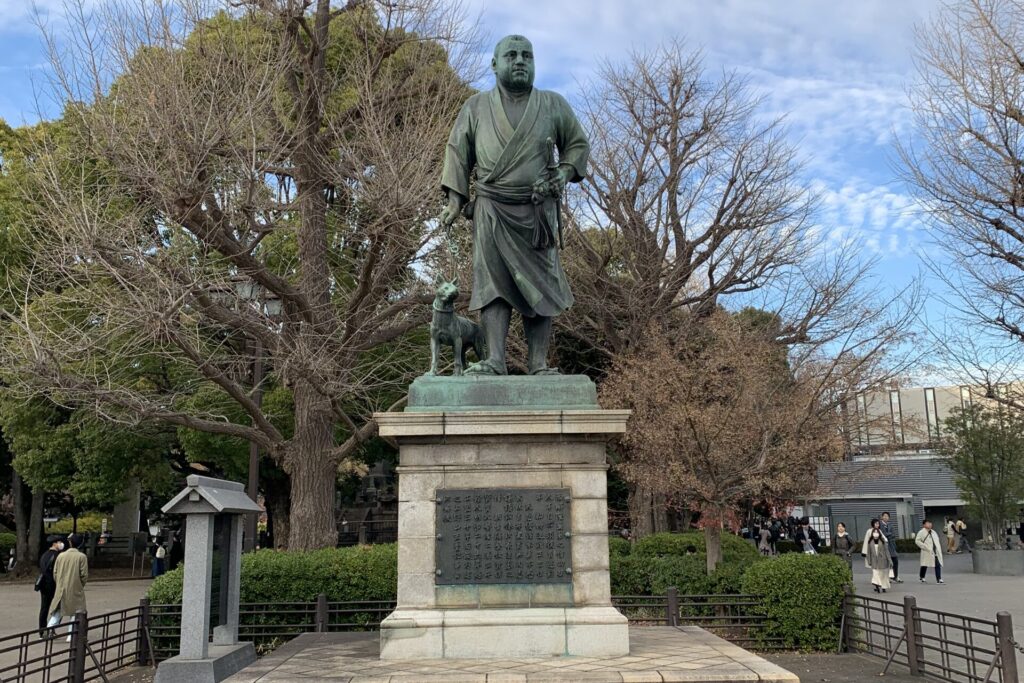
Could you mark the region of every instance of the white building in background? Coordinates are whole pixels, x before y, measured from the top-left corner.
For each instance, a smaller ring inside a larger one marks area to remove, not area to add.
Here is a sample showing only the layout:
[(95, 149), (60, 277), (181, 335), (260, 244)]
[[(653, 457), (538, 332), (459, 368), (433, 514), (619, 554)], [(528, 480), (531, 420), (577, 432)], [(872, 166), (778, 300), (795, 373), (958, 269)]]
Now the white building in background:
[[(944, 516), (955, 517), (963, 514), (964, 502), (951, 473), (938, 456), (938, 442), (943, 436), (943, 422), (955, 408), (962, 408), (984, 398), (983, 390), (966, 386), (937, 386), (897, 389), (860, 394), (847, 408), (846, 422), (849, 445), (847, 460), (820, 466), (818, 474), (819, 493), (814, 501), (808, 503), (805, 514), (829, 517), (833, 530), (837, 522), (844, 522), (855, 537), (863, 537), (871, 519), (888, 510), (899, 537), (910, 538), (927, 518), (941, 531)], [(968, 519), (969, 532), (979, 533), (980, 529)]]

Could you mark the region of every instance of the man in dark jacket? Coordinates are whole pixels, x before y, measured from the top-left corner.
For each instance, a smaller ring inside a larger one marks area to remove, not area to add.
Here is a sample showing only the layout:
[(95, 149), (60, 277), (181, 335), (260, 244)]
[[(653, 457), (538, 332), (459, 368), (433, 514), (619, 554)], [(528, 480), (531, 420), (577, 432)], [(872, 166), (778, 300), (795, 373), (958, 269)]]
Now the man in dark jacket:
[(794, 539), (797, 545), (804, 553), (811, 554), (816, 554), (820, 543), (820, 538), (818, 534), (810, 525), (809, 518), (805, 516), (800, 519), (800, 525), (795, 534)]
[(886, 540), (892, 564), (893, 580), (897, 583), (903, 583), (903, 581), (899, 576), (899, 558), (896, 545), (895, 531), (890, 526), (890, 514), (886, 511), (881, 514), (880, 521), (880, 530)]
[(57, 557), (64, 548), (63, 538), (54, 534), (46, 538), (49, 547), (42, 555), (39, 562), (40, 574), (35, 587), (40, 594), (41, 603), (38, 621), (40, 637), (47, 637), (46, 627), (49, 616), (49, 607), (56, 591), (56, 583), (53, 570)]

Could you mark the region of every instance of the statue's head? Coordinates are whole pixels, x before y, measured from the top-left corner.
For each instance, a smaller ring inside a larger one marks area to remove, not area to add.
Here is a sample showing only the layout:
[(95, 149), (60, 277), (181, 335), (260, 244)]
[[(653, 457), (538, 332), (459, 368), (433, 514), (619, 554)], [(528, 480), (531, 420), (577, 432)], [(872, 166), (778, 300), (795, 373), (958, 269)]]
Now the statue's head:
[(529, 40), (521, 35), (510, 35), (501, 39), (495, 47), (492, 63), (492, 68), (498, 81), (508, 90), (515, 92), (527, 91), (532, 87), (535, 73), (533, 49)]

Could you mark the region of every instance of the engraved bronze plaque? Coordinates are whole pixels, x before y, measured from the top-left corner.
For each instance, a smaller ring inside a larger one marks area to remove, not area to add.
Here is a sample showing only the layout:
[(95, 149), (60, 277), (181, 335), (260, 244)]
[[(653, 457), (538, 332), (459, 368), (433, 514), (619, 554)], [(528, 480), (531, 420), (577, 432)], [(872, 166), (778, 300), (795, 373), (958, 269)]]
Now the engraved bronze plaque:
[(498, 584), (567, 583), (571, 581), (570, 489), (557, 488), (529, 489), (510, 488), (506, 489), (439, 489), (436, 493), (436, 584)]

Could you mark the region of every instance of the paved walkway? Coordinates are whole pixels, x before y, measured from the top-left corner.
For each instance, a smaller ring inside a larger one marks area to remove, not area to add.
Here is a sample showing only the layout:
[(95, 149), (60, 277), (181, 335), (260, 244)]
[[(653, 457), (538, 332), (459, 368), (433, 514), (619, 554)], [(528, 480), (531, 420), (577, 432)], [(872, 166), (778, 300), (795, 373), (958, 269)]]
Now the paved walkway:
[[(26, 582), (2, 582), (0, 586), (0, 604), (2, 608), (0, 615), (0, 638), (36, 628), (40, 603), (40, 595), (33, 590), (33, 584)], [(103, 613), (135, 606), (144, 595), (151, 581), (150, 579), (88, 582), (86, 586), (86, 597), (89, 614)]]
[[(928, 571), (927, 583), (921, 584), (918, 577), (919, 563), (917, 554), (900, 556), (901, 584), (893, 583), (888, 593), (873, 594), (870, 579), (870, 572), (859, 557), (854, 561), (854, 581), (858, 594), (901, 603), (906, 595), (914, 595), (919, 607), (993, 621), (1000, 610), (1009, 612), (1013, 620), (1015, 640), (1024, 644), (1024, 578), (974, 575), (971, 556), (966, 554), (946, 556), (943, 571), (944, 584), (936, 584), (932, 570)], [(1024, 654), (1018, 653), (1018, 668), (1024, 672)]]
[(594, 683), (661, 683), (665, 681), (719, 683), (734, 681), (754, 681), (800, 683), (795, 675), (760, 657), (696, 627), (635, 627), (630, 629), (630, 656), (596, 658), (580, 657), (523, 658), (511, 660), (433, 660), (383, 661), (379, 659), (379, 633), (337, 633), (303, 634), (238, 674), (228, 679), (226, 683), (299, 683), (305, 681), (330, 681), (352, 683), (539, 683), (567, 682)]

